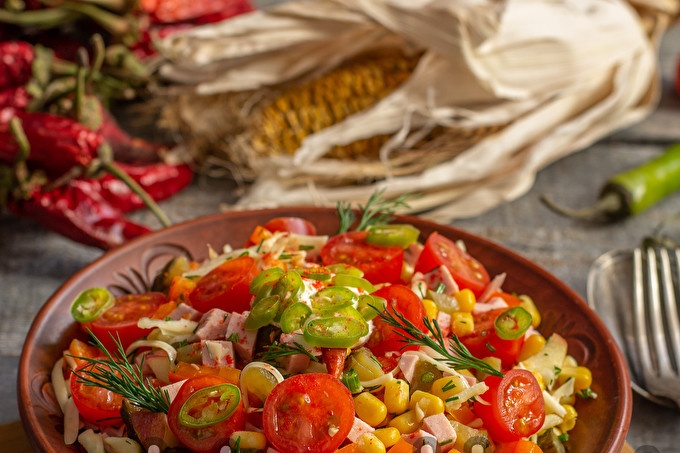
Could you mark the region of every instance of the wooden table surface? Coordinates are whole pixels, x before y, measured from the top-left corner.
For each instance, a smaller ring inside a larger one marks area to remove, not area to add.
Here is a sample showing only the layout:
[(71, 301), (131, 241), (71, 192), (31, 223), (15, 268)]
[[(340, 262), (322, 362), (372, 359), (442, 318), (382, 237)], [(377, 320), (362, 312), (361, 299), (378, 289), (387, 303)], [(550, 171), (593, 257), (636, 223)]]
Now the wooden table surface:
[[(572, 206), (583, 206), (593, 201), (602, 185), (610, 175), (651, 158), (661, 152), (671, 142), (680, 142), (680, 97), (671, 89), (676, 60), (680, 54), (680, 28), (676, 26), (666, 34), (660, 53), (664, 83), (663, 97), (656, 111), (641, 123), (606, 138), (588, 148), (563, 159), (541, 171), (532, 190), (523, 197), (472, 219), (454, 221), (453, 225), (498, 242), (534, 261), (560, 278), (585, 298), (587, 274), (590, 266), (599, 255), (611, 249), (634, 247), (664, 219), (680, 212), (680, 194), (673, 196), (642, 215), (613, 225), (597, 226), (562, 218), (548, 211), (539, 201), (541, 194), (551, 194), (565, 204)], [(19, 417), (16, 392), (17, 368), (23, 342), (35, 314), (43, 303), (67, 278), (101, 254), (99, 250), (78, 245), (43, 229), (29, 221), (0, 214), (0, 382), (4, 383), (0, 388), (0, 426), (15, 422)], [(636, 396), (628, 439), (630, 445), (641, 452), (680, 452), (680, 411), (661, 407)], [(191, 188), (163, 205), (175, 222), (219, 211), (220, 204), (235, 200), (234, 187), (222, 181), (197, 181)], [(14, 434), (16, 424), (2, 427), (1, 433)], [(145, 213), (138, 218), (154, 222)], [(7, 451), (4, 441), (0, 450)]]

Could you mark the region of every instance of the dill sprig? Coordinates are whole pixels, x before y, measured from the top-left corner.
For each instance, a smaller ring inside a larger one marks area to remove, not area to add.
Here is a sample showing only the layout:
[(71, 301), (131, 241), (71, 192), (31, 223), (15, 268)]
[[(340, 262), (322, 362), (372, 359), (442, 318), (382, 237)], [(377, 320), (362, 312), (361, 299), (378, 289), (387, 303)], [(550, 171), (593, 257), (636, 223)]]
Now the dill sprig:
[(502, 373), (486, 362), (473, 356), (454, 333), (452, 337), (447, 343), (436, 320), (432, 321), (427, 317), (423, 319), (426, 328), (433, 337), (422, 331), (403, 315), (388, 305), (384, 311), (373, 306), (370, 306), (378, 312), (378, 316), (389, 325), (395, 328), (395, 332), (401, 337), (399, 341), (403, 342), (405, 346), (428, 346), (443, 357), (434, 358), (457, 370), (466, 369), (474, 369), (487, 374), (503, 377)]
[(121, 395), (134, 405), (152, 412), (167, 413), (170, 405), (170, 398), (167, 390), (162, 390), (152, 386), (149, 379), (143, 375), (143, 361), (138, 367), (130, 362), (119, 339), (113, 338), (117, 348), (115, 356), (108, 351), (101, 342), (93, 333), (89, 332), (93, 339), (95, 344), (104, 354), (105, 358), (75, 357), (88, 363), (83, 367), (74, 371), (79, 381), (88, 386), (100, 387)]
[[(375, 192), (371, 195), (365, 206), (359, 205), (358, 209), (362, 214), (356, 227), (355, 230), (359, 231), (367, 229), (370, 225), (377, 225), (389, 223), (392, 219), (393, 214), (400, 208), (409, 208), (408, 201), (415, 196), (412, 194), (404, 194), (392, 200), (383, 200), (384, 189)], [(352, 207), (351, 202), (338, 202), (337, 207), (340, 223), (338, 233), (348, 232), (356, 221), (356, 213)]]
[(268, 346), (261, 356), (261, 360), (268, 362), (275, 362), (277, 359), (297, 354), (306, 354), (312, 361), (319, 362), (318, 358), (309, 352), (304, 346), (297, 342), (295, 342), (291, 345), (287, 344), (282, 344), (275, 341), (270, 345)]

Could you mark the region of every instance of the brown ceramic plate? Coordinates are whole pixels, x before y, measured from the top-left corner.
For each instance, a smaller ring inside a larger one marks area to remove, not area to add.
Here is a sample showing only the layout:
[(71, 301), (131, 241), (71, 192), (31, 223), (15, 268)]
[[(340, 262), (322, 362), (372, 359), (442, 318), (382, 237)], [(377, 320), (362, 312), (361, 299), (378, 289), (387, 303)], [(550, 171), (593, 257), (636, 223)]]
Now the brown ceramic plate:
[[(170, 257), (182, 254), (198, 259), (207, 257), (206, 243), (218, 248), (227, 243), (241, 245), (255, 226), (275, 216), (291, 215), (304, 217), (314, 222), (321, 233), (334, 233), (337, 228), (336, 210), (319, 208), (288, 208), (284, 209), (226, 213), (197, 219), (144, 236), (106, 254), (70, 278), (47, 302), (38, 314), (28, 334), (21, 359), (18, 380), (18, 401), (23, 423), (37, 451), (47, 453), (63, 453), (78, 449), (65, 446), (62, 439), (62, 417), (51, 388), (50, 375), (53, 365), (73, 337), (80, 334), (69, 313), (70, 303), (81, 290), (94, 286), (107, 286), (122, 290), (142, 290), (148, 287), (155, 274)], [(593, 390), (599, 395), (596, 400), (579, 401), (579, 422), (570, 435), (571, 452), (619, 453), (623, 447), (631, 416), (632, 399), (630, 381), (622, 355), (610, 333), (591, 308), (573, 291), (549, 273), (522, 257), (494, 243), (459, 230), (411, 217), (403, 217), (398, 222), (413, 224), (421, 230), (423, 237), (435, 230), (453, 239), (464, 241), (472, 255), (485, 264), (491, 274), (508, 273), (504, 286), (507, 291), (531, 294), (542, 312), (543, 318), (541, 329), (545, 336), (557, 331), (568, 340), (570, 353), (593, 371)]]

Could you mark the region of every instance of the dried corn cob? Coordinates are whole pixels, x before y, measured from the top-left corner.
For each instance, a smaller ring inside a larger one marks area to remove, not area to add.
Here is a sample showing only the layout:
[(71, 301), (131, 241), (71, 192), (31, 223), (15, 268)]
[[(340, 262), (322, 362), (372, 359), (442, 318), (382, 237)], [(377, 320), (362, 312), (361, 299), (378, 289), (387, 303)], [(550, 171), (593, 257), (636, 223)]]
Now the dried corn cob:
[[(368, 109), (377, 103), (409, 78), (419, 59), (419, 55), (407, 56), (400, 54), (383, 53), (383, 54), (362, 57), (325, 74), (319, 78), (287, 89), (274, 99), (258, 107), (248, 119), (249, 125), (241, 135), (241, 143), (261, 157), (279, 154), (292, 154), (297, 150), (305, 137), (340, 122), (352, 114)], [(376, 136), (341, 147), (337, 147), (329, 153), (328, 157), (348, 159), (374, 158), (389, 136)]]

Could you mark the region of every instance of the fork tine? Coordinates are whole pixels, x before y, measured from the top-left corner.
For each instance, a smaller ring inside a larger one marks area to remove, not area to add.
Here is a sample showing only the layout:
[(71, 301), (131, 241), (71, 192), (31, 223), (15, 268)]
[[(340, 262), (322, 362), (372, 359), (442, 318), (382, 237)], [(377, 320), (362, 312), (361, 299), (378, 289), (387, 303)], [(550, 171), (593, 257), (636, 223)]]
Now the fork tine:
[(671, 363), (670, 366), (674, 372), (677, 372), (680, 361), (680, 324), (676, 296), (676, 286), (673, 279), (673, 270), (677, 270), (678, 254), (677, 250), (662, 249), (660, 253), (661, 257), (663, 283), (664, 303), (664, 311), (668, 335), (666, 339), (667, 342), (666, 347), (669, 353)]
[(647, 334), (646, 315), (646, 289), (647, 285), (646, 278), (646, 274), (643, 267), (643, 261), (642, 250), (638, 248), (634, 250), (633, 255), (634, 295), (633, 299), (634, 317), (634, 324), (638, 340), (637, 346), (640, 370), (646, 382), (649, 374), (653, 368), (653, 363), (649, 347), (650, 342)]
[(666, 338), (666, 331), (663, 319), (662, 300), (664, 295), (662, 292), (666, 286), (662, 285), (663, 275), (663, 263), (662, 266), (662, 271), (659, 271), (657, 258), (655, 249), (650, 247), (646, 249), (647, 259), (647, 269), (648, 273), (647, 278), (648, 288), (647, 293), (649, 329), (653, 342), (654, 354), (660, 374), (664, 374), (670, 370), (670, 360)]

